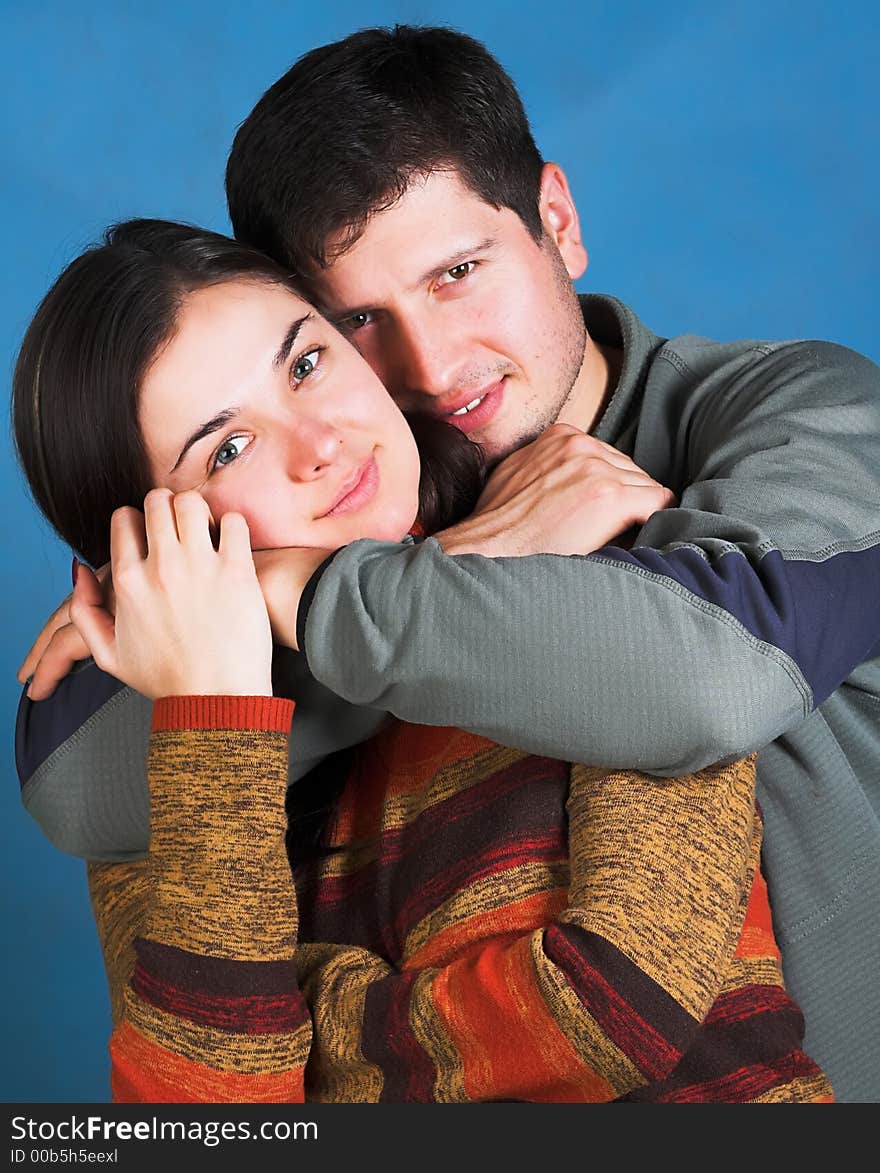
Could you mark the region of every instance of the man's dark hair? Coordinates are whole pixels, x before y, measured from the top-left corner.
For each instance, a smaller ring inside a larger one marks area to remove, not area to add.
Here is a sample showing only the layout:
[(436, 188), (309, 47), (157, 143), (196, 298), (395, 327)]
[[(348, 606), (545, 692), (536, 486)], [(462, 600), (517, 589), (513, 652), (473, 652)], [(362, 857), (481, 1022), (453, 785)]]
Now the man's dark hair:
[(509, 75), (478, 40), (448, 28), (398, 25), (393, 28), (369, 28), (308, 52), (268, 89), (237, 131), (226, 167), (226, 190), (230, 217), (236, 237), (304, 276), (324, 267), (358, 240), (371, 214), (394, 205), (414, 178), (451, 168), (473, 192), (491, 206), (514, 210), (536, 241), (543, 236), (538, 201), (543, 161), (533, 138), (523, 104)]

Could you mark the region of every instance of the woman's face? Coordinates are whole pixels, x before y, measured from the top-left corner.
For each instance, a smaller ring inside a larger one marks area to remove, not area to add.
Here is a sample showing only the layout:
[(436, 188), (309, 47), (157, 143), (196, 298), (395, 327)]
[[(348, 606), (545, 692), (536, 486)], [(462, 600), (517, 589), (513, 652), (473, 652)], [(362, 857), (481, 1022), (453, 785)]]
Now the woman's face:
[(255, 280), (235, 280), (194, 292), (184, 300), (174, 335), (149, 367), (141, 388), (139, 417), (154, 484), (178, 492), (196, 488), (208, 502), (215, 520), (231, 510), (245, 515), (253, 549), (299, 546), (333, 549), (362, 537), (397, 541), (409, 530), (416, 516), (419, 473), (418, 452), (406, 421), (364, 358), (308, 304), (286, 288)]

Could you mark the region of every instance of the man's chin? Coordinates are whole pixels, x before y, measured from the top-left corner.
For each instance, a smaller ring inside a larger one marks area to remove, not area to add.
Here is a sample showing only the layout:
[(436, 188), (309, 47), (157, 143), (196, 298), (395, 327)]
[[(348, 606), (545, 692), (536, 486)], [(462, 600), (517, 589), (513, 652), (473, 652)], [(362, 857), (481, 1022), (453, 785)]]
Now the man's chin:
[(518, 433), (513, 436), (490, 436), (484, 439), (476, 435), (469, 437), (480, 445), (483, 450), (487, 471), (491, 471), (507, 457), (536, 440), (542, 433), (544, 429), (539, 428)]

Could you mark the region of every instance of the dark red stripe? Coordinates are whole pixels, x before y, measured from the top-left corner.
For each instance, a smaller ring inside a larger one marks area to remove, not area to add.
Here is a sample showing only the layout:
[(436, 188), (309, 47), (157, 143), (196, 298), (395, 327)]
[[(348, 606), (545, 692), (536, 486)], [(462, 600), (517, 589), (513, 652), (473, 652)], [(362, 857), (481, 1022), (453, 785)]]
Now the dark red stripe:
[(754, 1099), (800, 1075), (818, 1073), (818, 1068), (802, 1053), (803, 1017), (798, 1006), (783, 989), (770, 986), (747, 986), (720, 996), (681, 1061), (665, 1080), (634, 1092), (627, 1099), (640, 1102), (743, 1102)]
[[(801, 1015), (799, 1008), (788, 993), (779, 986), (753, 984), (721, 995), (712, 1006), (705, 1021), (707, 1025), (730, 1025), (753, 1017), (757, 1014), (767, 1014), (780, 1013)], [(801, 1024), (797, 1029), (800, 1035), (804, 1029)]]
[(190, 953), (185, 950), (140, 937), (135, 940), (134, 945), (138, 960), (143, 968), (163, 983), (202, 994), (239, 996), (248, 995), (286, 995), (297, 988), (297, 972), (294, 960), (262, 961), (237, 960)]
[(436, 1072), (434, 1064), (417, 1040), (410, 1025), (410, 1005), (416, 973), (405, 973), (391, 976), (372, 985), (366, 994), (361, 1048), (364, 1058), (378, 1066), (382, 1071), (384, 1079), (380, 1102), (404, 1102), (429, 1103), (435, 1099)]
[(642, 1102), (683, 1103), (748, 1103), (801, 1077), (811, 1077), (820, 1073), (817, 1065), (799, 1050), (780, 1057), (772, 1062), (743, 1067), (713, 1079), (663, 1091), (653, 1096), (645, 1096)]
[(698, 1024), (670, 995), (603, 937), (571, 925), (551, 925), (544, 933), (545, 953), (564, 973), (581, 1002), (607, 1035), (649, 1080), (656, 1080), (667, 1075), (681, 1058), (681, 1046), (689, 1041)]
[(299, 991), (286, 995), (262, 995), (219, 996), (176, 987), (156, 978), (137, 964), (131, 983), (135, 993), (146, 1002), (174, 1016), (197, 1024), (232, 1033), (251, 1034), (271, 1034), (292, 1032), (309, 1019), (308, 1009)]
[[(296, 884), (301, 897), (301, 940), (343, 940), (370, 948), (395, 961), (401, 958), (405, 938), (415, 925), (460, 890), (494, 875), (503, 886), (505, 870), (531, 862), (556, 867), (567, 859), (565, 807), (569, 767), (546, 759), (525, 759), (419, 815), (410, 822), (381, 836), (379, 860), (353, 874), (317, 884), (315, 870), (299, 869)], [(382, 908), (382, 937), (352, 938), (352, 919), (363, 932), (378, 931), (377, 919), (368, 913), (368, 907)]]

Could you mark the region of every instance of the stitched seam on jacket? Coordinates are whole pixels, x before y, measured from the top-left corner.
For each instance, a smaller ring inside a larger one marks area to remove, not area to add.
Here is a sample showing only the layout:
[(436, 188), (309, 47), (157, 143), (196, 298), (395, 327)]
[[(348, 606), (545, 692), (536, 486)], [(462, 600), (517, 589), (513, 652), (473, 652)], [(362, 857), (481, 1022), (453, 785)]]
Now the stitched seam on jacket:
[(31, 797), (37, 792), (47, 773), (77, 747), (85, 739), (89, 736), (94, 725), (112, 708), (125, 702), (134, 694), (134, 690), (125, 687), (111, 697), (82, 725), (67, 737), (37, 768), (31, 776), (21, 787), (21, 799), (26, 809)]
[(727, 626), (755, 651), (778, 664), (790, 678), (803, 700), (805, 718), (812, 710), (812, 692), (794, 661), (783, 651), (753, 635), (743, 624), (722, 607), (701, 598), (676, 581), (646, 569), (594, 554), (590, 557), (596, 561), (639, 576), (651, 581), (677, 595), (696, 609), (713, 619)]
[[(697, 374), (677, 351), (663, 347), (658, 353), (656, 357), (669, 363), (681, 374), (686, 374), (693, 378), (698, 378)], [(778, 347), (774, 347), (760, 344), (745, 349), (741, 354), (758, 356), (757, 362), (785, 347), (788, 343), (784, 343)], [(795, 346), (798, 343), (790, 343)]]

